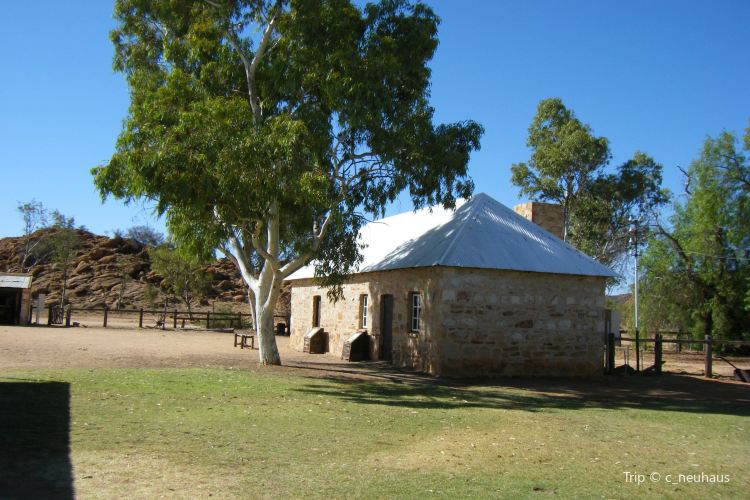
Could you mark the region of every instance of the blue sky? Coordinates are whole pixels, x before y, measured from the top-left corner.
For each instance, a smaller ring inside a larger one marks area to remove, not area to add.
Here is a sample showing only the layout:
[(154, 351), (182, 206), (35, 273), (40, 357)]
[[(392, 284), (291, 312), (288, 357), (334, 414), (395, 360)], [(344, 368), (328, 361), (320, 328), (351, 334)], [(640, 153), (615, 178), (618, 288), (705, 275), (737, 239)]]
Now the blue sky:
[[(677, 165), (687, 166), (696, 155), (704, 139), (725, 129), (741, 133), (747, 127), (750, 114), (750, 2), (745, 0), (685, 1), (551, 1), (438, 0), (428, 2), (442, 19), (439, 48), (433, 61), (432, 98), (438, 122), (474, 119), (486, 128), (481, 150), (472, 157), (470, 170), (478, 192), (485, 192), (509, 206), (518, 202), (517, 189), (510, 182), (510, 164), (528, 159), (525, 134), (540, 99), (557, 96), (597, 133), (610, 138), (614, 166), (628, 160), (636, 150), (646, 151), (665, 166), (665, 185), (676, 192), (682, 187)], [(113, 26), (111, 3), (104, 0), (5, 2), (0, 20), (0, 171), (3, 187), (0, 199), (0, 237), (16, 235), (22, 230), (15, 204), (34, 198), (71, 216), (97, 233), (153, 222), (149, 209), (138, 205), (127, 207), (113, 199), (101, 205), (88, 169), (109, 159), (129, 103), (123, 76), (112, 73), (109, 31)], [(398, 203), (389, 213), (410, 209), (406, 203)]]

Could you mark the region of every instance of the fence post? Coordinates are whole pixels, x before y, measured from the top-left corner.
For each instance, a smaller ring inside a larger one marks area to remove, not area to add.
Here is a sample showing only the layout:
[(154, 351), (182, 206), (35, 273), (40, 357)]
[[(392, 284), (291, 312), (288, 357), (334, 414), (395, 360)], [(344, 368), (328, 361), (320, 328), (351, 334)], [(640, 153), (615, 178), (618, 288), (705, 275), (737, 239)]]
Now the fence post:
[(108, 308), (105, 304), (104, 309), (103, 327), (105, 328), (107, 327), (108, 317)]
[(706, 340), (704, 351), (705, 349), (705, 370), (704, 375), (707, 379), (712, 377), (712, 335), (705, 335), (705, 342)]
[(662, 350), (663, 346), (662, 341), (662, 334), (656, 334), (655, 337), (654, 351), (655, 363), (654, 362), (655, 372), (657, 375), (661, 374), (662, 368)]
[(66, 324), (65, 322), (66, 327), (70, 327), (71, 323), (72, 306), (69, 306), (67, 310), (66, 317)]
[(635, 345), (636, 367), (636, 371), (640, 373), (641, 367), (641, 363), (640, 342), (639, 331), (637, 327), (636, 326), (635, 333)]
[(144, 312), (143, 308), (140, 308), (139, 317), (139, 328), (143, 328), (143, 320)]
[(173, 328), (176, 329), (177, 329), (177, 310), (175, 309), (173, 313)]
[(206, 313), (207, 315), (206, 329), (210, 329), (210, 321), (211, 313), (210, 311)]
[(609, 333), (607, 336), (607, 340), (606, 344), (607, 354), (606, 373), (609, 374), (613, 373), (615, 362), (615, 337), (614, 333)]

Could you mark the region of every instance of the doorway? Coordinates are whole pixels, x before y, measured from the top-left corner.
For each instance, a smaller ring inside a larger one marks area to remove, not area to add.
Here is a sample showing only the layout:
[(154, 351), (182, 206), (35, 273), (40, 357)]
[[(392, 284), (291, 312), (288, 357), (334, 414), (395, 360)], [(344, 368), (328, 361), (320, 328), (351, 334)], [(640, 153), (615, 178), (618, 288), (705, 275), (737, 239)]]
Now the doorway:
[(380, 301), (381, 307), (381, 320), (379, 354), (379, 360), (392, 361), (392, 335), (393, 313), (393, 296), (389, 294), (385, 295), (381, 295)]
[(313, 311), (312, 326), (313, 328), (320, 327), (320, 323), (321, 301), (321, 296), (313, 296)]
[(0, 290), (0, 324), (9, 325), (13, 325), (18, 324), (20, 305), (20, 290), (13, 288), (4, 288)]

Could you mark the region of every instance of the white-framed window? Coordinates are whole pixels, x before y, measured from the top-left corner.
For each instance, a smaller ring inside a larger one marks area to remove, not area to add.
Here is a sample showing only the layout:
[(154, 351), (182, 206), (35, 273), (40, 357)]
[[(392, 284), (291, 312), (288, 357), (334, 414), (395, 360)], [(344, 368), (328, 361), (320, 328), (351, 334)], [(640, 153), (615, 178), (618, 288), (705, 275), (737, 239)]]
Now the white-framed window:
[(360, 297), (360, 328), (364, 329), (368, 327), (368, 305), (369, 303), (367, 294), (361, 294)]
[(422, 298), (422, 294), (418, 292), (410, 292), (410, 330), (413, 332), (421, 332), (421, 317), (423, 305)]

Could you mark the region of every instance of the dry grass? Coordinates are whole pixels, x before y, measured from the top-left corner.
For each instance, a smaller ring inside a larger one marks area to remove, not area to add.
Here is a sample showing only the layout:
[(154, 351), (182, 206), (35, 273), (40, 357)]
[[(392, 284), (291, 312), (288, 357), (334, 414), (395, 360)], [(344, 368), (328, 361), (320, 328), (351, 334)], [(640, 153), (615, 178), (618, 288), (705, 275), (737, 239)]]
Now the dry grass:
[[(459, 383), (378, 370), (367, 364), (340, 366), (329, 359), (315, 366), (303, 358), (292, 361), (308, 368), (261, 368), (249, 360), (250, 353), (231, 348), (231, 337), (200, 334), (113, 331), (17, 329), (0, 337), (0, 497), (165, 498), (217, 497), (222, 498), (453, 498), (532, 497), (544, 493), (565, 497), (671, 497), (676, 498), (743, 497), (749, 489), (750, 451), (750, 390), (739, 384), (679, 376), (604, 378), (594, 381), (522, 380)], [(672, 474), (728, 474), (730, 483), (626, 483), (624, 472)]]
[[(66, 459), (73, 467), (68, 473), (71, 488), (79, 497), (186, 498), (213, 496), (231, 498), (455, 497), (526, 496), (552, 491), (565, 497), (660, 496), (699, 498), (714, 496), (741, 497), (747, 490), (750, 447), (747, 437), (749, 407), (746, 400), (702, 402), (672, 395), (655, 402), (651, 397), (637, 398), (585, 393), (585, 387), (560, 383), (559, 394), (524, 388), (521, 380), (511, 385), (448, 386), (437, 384), (314, 379), (287, 374), (216, 369), (130, 369), (126, 370), (68, 370), (5, 374), (3, 382), (26, 380), (25, 397), (33, 397), (39, 382), (30, 382), (31, 378), (70, 388), (69, 415), (47, 414), (44, 421), (63, 418), (69, 428), (67, 451), (46, 458), (64, 476)], [(627, 484), (623, 472), (637, 472), (730, 474), (729, 484)], [(46, 443), (39, 428), (28, 428), (28, 438), (42, 454)], [(17, 469), (17, 485), (27, 480), (29, 467)], [(28, 464), (40, 457), (26, 457)]]

